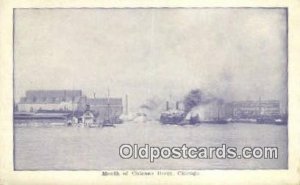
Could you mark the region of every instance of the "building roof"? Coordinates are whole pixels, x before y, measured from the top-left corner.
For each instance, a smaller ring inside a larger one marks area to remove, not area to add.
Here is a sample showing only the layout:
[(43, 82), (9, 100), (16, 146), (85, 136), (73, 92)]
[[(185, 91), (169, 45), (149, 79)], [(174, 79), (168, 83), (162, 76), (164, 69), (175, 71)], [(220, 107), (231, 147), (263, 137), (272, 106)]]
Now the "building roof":
[(232, 102), (232, 105), (237, 106), (269, 106), (271, 107), (276, 106), (280, 106), (280, 101), (278, 100), (264, 100), (258, 101), (260, 100), (254, 101), (246, 100), (248, 101), (236, 101)]
[(29, 98), (33, 97), (37, 98), (52, 97), (71, 97), (82, 96), (82, 91), (80, 90), (28, 90), (30, 91), (26, 91), (26, 97)]
[(26, 97), (23, 97), (21, 98), (19, 103), (24, 104), (58, 104), (64, 102), (71, 102), (78, 103), (80, 100), (82, 96), (82, 94), (81, 90), (29, 90), (31, 91), (26, 91)]
[(86, 100), (86, 104), (94, 106), (99, 105), (118, 105), (122, 106), (122, 98), (108, 98), (110, 99), (106, 98), (87, 98)]

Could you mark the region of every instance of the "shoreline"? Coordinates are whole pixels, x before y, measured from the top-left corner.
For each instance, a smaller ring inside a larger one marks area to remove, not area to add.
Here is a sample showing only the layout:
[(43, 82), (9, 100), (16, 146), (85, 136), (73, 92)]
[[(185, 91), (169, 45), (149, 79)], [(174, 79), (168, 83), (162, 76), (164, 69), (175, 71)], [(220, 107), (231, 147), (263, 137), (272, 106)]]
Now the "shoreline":
[[(288, 125), (288, 123), (286, 122), (281, 123), (265, 122), (261, 123), (257, 122), (234, 121), (225, 123), (211, 122), (202, 122), (194, 124), (165, 124), (155, 120), (152, 121), (143, 122), (139, 123), (136, 123), (132, 121), (128, 121), (118, 124), (113, 124), (119, 127), (116, 125), (121, 125), (132, 124), (132, 123), (140, 125), (147, 124), (158, 124), (164, 126), (164, 125), (168, 125), (183, 126), (181, 127), (188, 126), (194, 126), (196, 127), (202, 125), (207, 125), (212, 124), (210, 125), (215, 125), (242, 124), (246, 124), (265, 125)], [(53, 127), (57, 126), (72, 127), (78, 127), (76, 126), (68, 126), (67, 122), (65, 120), (57, 119), (36, 119), (30, 120), (28, 119), (24, 120), (20, 120), (14, 119), (14, 124), (13, 122), (14, 127)], [(89, 128), (93, 128), (95, 127), (91, 127)]]

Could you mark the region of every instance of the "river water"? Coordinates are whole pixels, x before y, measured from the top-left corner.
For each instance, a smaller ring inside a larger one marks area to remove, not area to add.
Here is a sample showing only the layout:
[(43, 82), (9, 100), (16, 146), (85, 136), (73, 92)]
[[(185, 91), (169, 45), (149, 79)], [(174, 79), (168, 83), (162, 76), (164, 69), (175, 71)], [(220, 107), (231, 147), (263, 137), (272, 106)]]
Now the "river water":
[[(16, 170), (90, 170), (145, 169), (163, 169), (168, 170), (177, 169), (188, 169), (192, 170), (201, 169), (286, 169), (288, 164), (287, 125), (255, 124), (236, 123), (222, 124), (200, 124), (196, 126), (192, 126), (162, 125), (157, 122), (148, 122), (146, 123), (123, 123), (115, 127), (93, 128), (84, 128), (57, 126), (47, 127), (35, 126), (15, 127), (14, 146), (14, 162)], [(119, 147), (123, 144), (139, 144), (140, 147), (147, 143), (151, 146), (166, 147), (182, 146), (184, 143), (188, 146), (205, 147), (219, 147), (223, 144), (240, 149), (246, 146), (255, 147), (265, 147), (267, 146), (278, 147), (278, 159), (167, 159), (158, 159), (151, 164), (148, 159), (122, 159), (119, 155)]]

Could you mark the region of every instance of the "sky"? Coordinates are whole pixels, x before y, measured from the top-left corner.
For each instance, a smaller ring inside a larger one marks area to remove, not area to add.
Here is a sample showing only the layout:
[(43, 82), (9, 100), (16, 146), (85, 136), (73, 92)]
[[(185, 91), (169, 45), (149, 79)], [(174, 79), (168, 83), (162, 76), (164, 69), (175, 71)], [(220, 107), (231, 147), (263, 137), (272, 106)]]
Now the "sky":
[(240, 100), (279, 99), (283, 108), (287, 105), (287, 36), (286, 9), (226, 8), (166, 8), (150, 9), (15, 9), (14, 40), (14, 89), (16, 101), (25, 94), (26, 90), (37, 90), (82, 89), (84, 94), (91, 97), (95, 93), (97, 97), (107, 96), (108, 88), (112, 97), (124, 97), (128, 94), (130, 108), (137, 108), (146, 101), (155, 97), (163, 99), (180, 100), (192, 89), (199, 89), (222, 98), (226, 101)]

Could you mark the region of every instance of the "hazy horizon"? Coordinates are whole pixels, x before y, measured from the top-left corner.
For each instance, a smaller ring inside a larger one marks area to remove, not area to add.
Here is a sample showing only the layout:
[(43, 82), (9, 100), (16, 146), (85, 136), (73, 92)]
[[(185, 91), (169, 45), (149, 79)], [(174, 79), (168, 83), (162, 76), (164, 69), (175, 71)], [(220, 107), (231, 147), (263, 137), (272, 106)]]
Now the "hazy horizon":
[(16, 103), (24, 95), (26, 90), (41, 90), (78, 89), (91, 98), (95, 92), (97, 97), (107, 96), (108, 87), (112, 97), (123, 97), (128, 94), (131, 108), (137, 108), (147, 100), (155, 97), (166, 99), (171, 96), (174, 100), (180, 99), (192, 89), (200, 89), (205, 92), (209, 92), (228, 101), (239, 100), (278, 99), (285, 110), (287, 103), (287, 32), (286, 9), (232, 8), (217, 9), (211, 8), (169, 8), (147, 9), (15, 9), (14, 44), (14, 90)]

